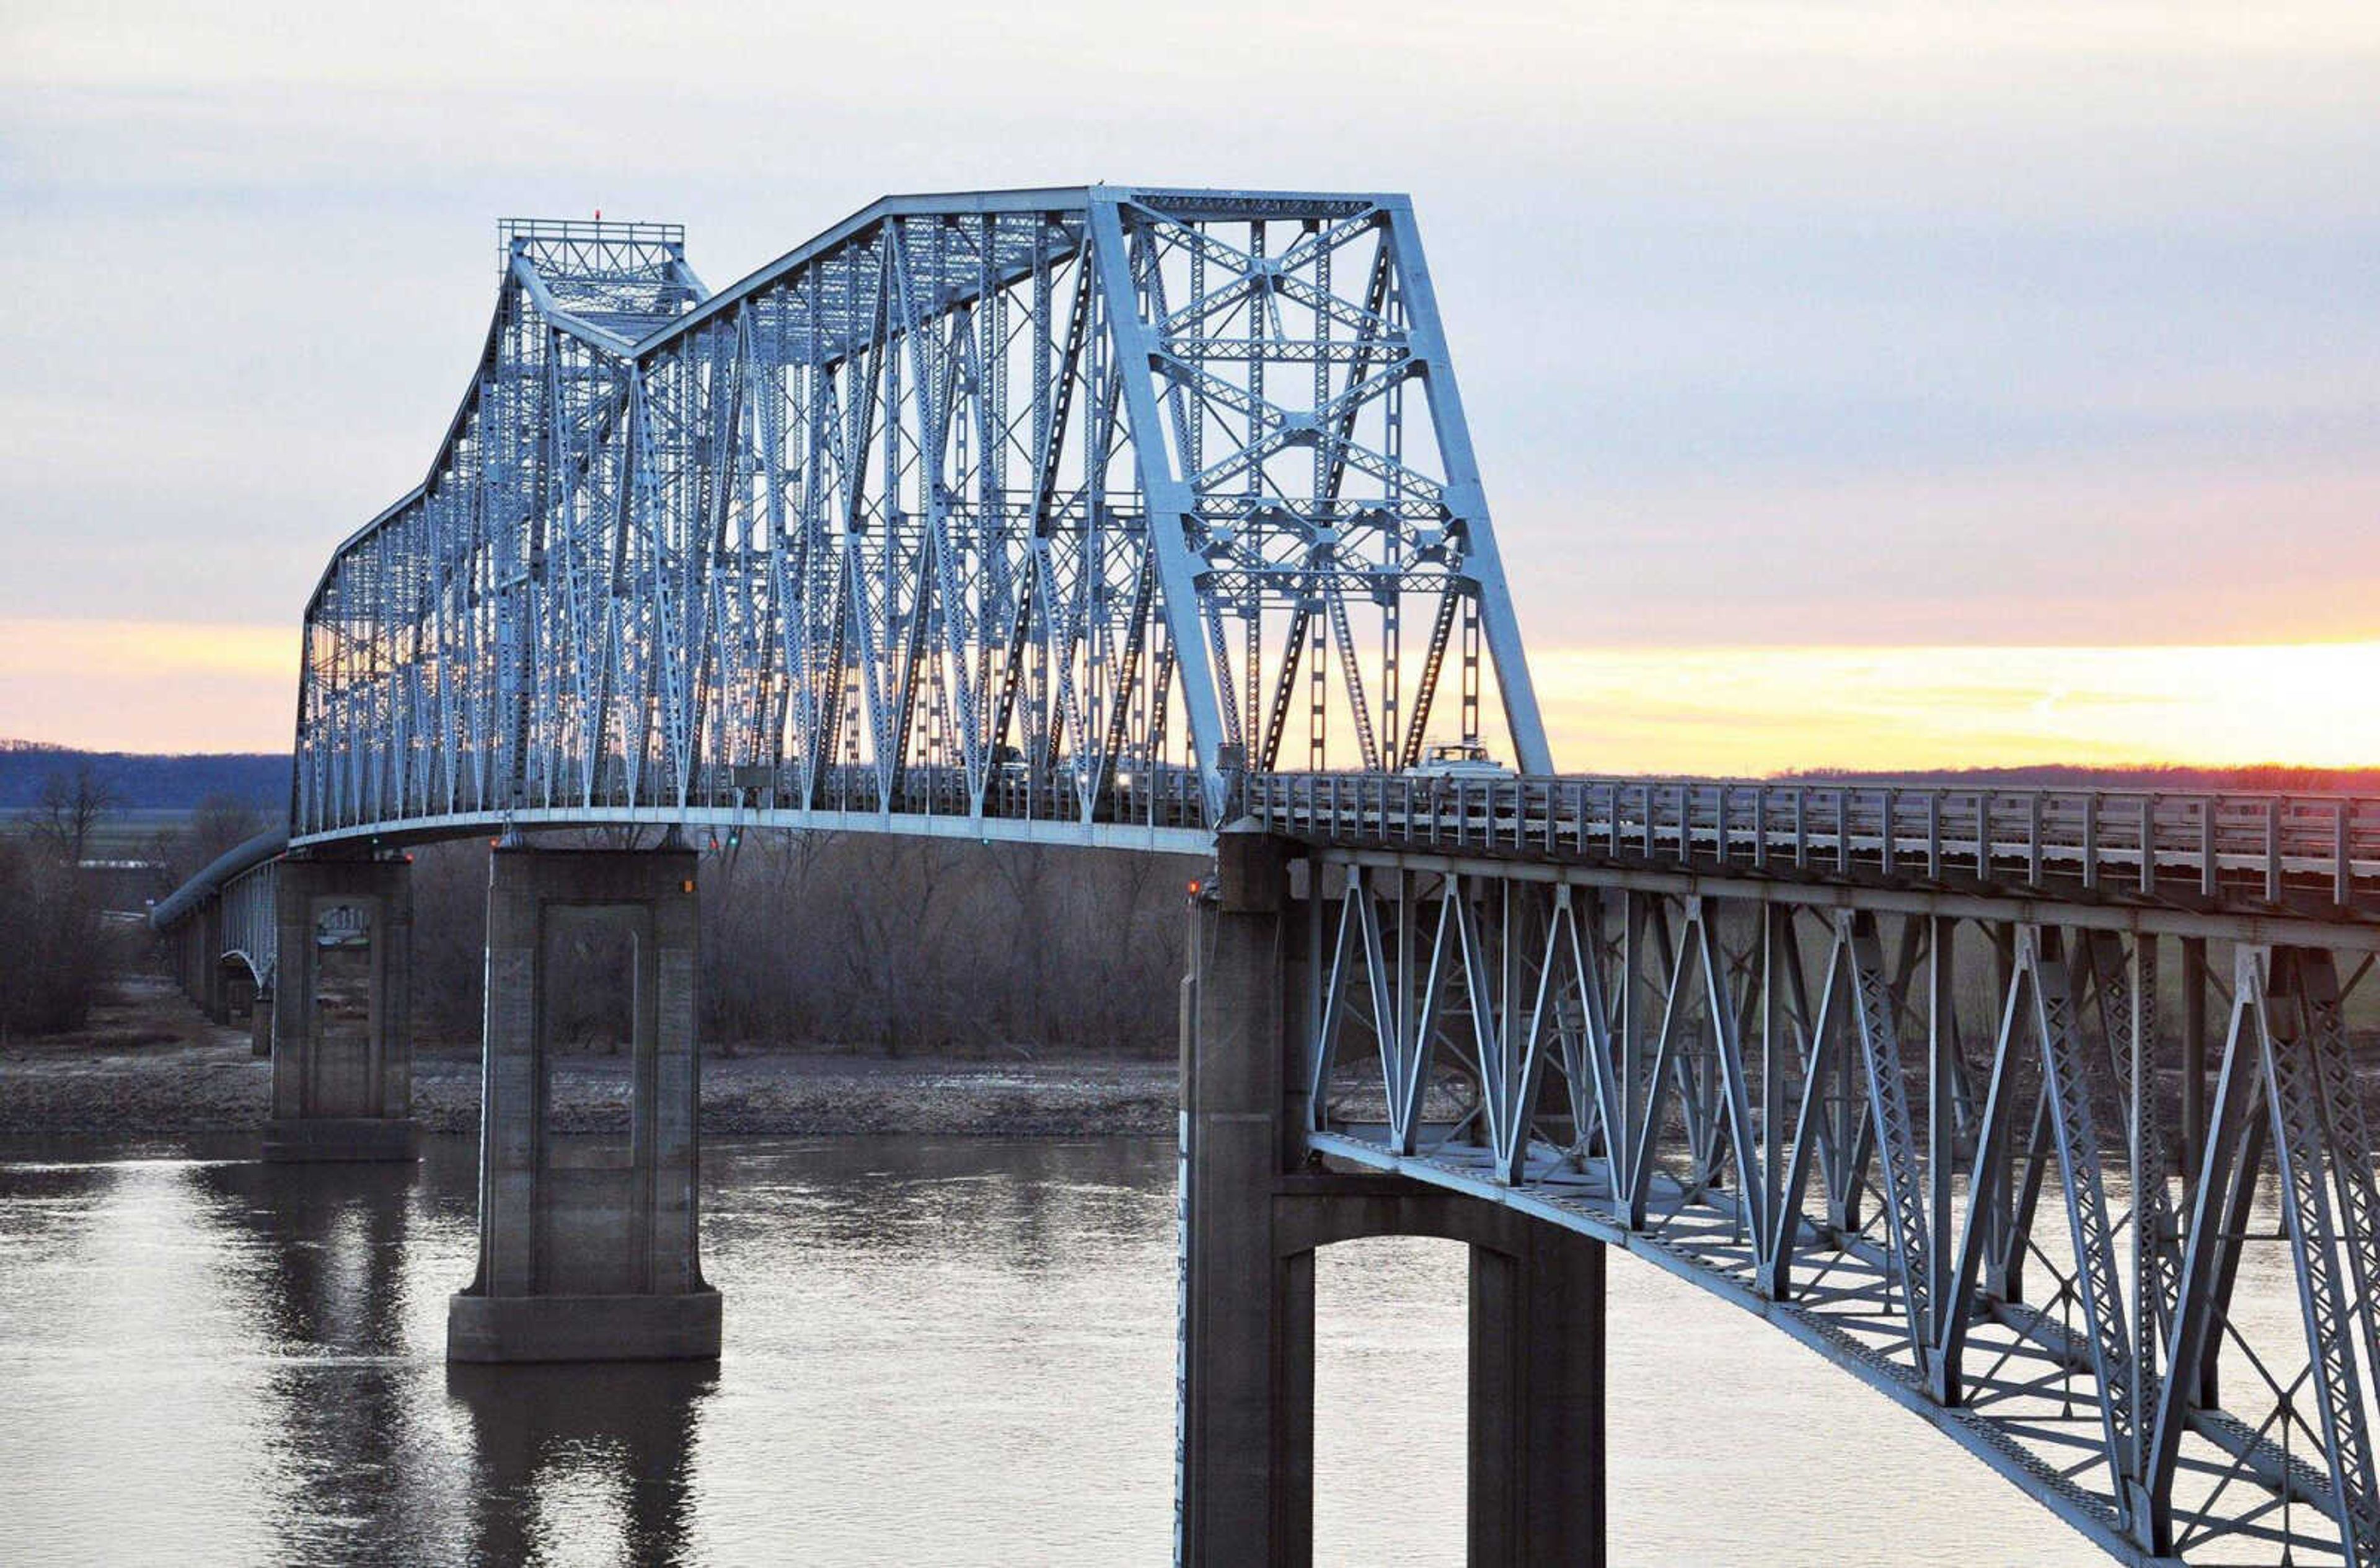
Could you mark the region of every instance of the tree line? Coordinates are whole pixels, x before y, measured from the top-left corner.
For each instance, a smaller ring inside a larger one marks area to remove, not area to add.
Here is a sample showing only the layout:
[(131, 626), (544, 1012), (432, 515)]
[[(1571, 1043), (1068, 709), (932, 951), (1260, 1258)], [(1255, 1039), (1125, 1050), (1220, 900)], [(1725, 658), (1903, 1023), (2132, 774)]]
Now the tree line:
[[(705, 853), (700, 867), (702, 1027), (706, 1051), (787, 1045), (937, 1054), (1030, 1054), (1050, 1048), (1163, 1055), (1176, 1049), (1178, 990), (1184, 961), (1186, 882), (1202, 869), (1196, 858), (880, 835), (748, 832)], [(480, 1030), (488, 846), (477, 841), (415, 851), (413, 1013), (419, 1039), (475, 1040)], [(549, 936), (553, 1027), (565, 1048), (607, 1049), (625, 1040), (632, 995), (627, 942), (599, 922), (576, 923)]]
[(162, 897), (220, 854), (263, 829), (267, 813), (241, 795), (223, 791), (204, 796), (178, 827), (155, 833), (138, 848), (142, 869), (131, 875), (92, 869), (111, 824), (132, 801), (106, 757), (17, 747), (8, 751), (14, 760), (43, 757), (57, 764), (42, 774), (0, 833), (0, 1039), (67, 1032), (81, 1027), (114, 974), (136, 959), (143, 944), (131, 918), (146, 899)]
[[(766, 831), (701, 841), (702, 998), (705, 1048), (724, 1051), (780, 1045), (927, 1053), (1025, 1054), (1050, 1049), (1166, 1053), (1174, 1050), (1186, 882), (1203, 869), (1197, 859), (967, 841)], [(79, 1028), (113, 972), (140, 952), (128, 909), (111, 923), (102, 909), (164, 896), (208, 863), (268, 825), (268, 812), (237, 794), (208, 795), (177, 827), (152, 834), (140, 845), (142, 893), (103, 898), (101, 874), (83, 869), (126, 800), (99, 758), (55, 770), (0, 839), (0, 1039)], [(425, 1041), (469, 1042), (480, 1034), (489, 847), (475, 838), (415, 850), (413, 1011), (416, 1034)], [(627, 943), (600, 922), (575, 922), (553, 938), (555, 1028), (565, 1047), (605, 1049), (625, 1040), (632, 1001)], [(635, 847), (618, 836), (588, 833), (568, 841)]]
[(115, 803), (110, 784), (96, 769), (87, 762), (72, 771), (57, 770), (42, 782), (33, 807), (22, 814), (15, 830), (0, 835), (0, 1039), (68, 1030), (83, 1024), (112, 965), (95, 892), (81, 870), (92, 835)]

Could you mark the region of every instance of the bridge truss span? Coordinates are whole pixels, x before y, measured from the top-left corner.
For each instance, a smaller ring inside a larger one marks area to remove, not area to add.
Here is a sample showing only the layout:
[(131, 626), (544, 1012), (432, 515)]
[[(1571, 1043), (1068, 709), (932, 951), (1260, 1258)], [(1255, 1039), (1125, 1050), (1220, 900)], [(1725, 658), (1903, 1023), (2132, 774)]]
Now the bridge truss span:
[(2380, 1562), (2380, 1509), (2368, 1432), (2380, 1340), (2380, 1207), (2369, 1121), (2345, 1018), (2380, 949), (2380, 927), (2236, 920), (2214, 935), (2203, 912), (1976, 900), (1930, 908), (1787, 882), (1768, 896), (1742, 879), (1651, 883), (1615, 864), (1572, 866), (1557, 874), (1483, 858), (1308, 846), (1301, 1050), (1306, 1147), (1318, 1157), (1465, 1193), (1630, 1250), (1764, 1319), (1934, 1425), (2124, 1562)]
[[(1237, 771), (1281, 766), (1394, 768), (1414, 759), (1433, 723), (1474, 738), (1493, 723), (1526, 765), (1550, 766), (1411, 207), (1397, 197), (1092, 188), (884, 200), (722, 294), (706, 293), (666, 225), (510, 224), (498, 304), (478, 371), (428, 480), (339, 549), (308, 608), (293, 815), (300, 845), (425, 822), (725, 808), (795, 823), (820, 812), (1212, 827)], [(1190, 789), (1151, 786), (1164, 770), (1188, 773)]]

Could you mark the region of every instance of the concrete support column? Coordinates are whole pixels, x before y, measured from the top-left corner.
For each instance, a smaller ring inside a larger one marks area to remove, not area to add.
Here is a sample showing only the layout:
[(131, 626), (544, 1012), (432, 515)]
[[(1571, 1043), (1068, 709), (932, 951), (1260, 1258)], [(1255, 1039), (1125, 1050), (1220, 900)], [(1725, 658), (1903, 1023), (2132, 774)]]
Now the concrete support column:
[(291, 859), (280, 865), (276, 893), (277, 976), (272, 1002), (273, 1111), (262, 1150), (267, 1161), (408, 1160), (416, 1156), (416, 1129), (410, 1112), (409, 977), (411, 918), (409, 869), (404, 861)]
[(255, 1013), (261, 1000), (259, 988), (244, 959), (218, 960), (223, 972), (225, 1016), (219, 1021), (230, 1025), (249, 1025), (253, 1035)]
[(1573, 1233), (1523, 1219), (1512, 1230), (1507, 1252), (1475, 1244), (1471, 1250), (1469, 1407), (1469, 1562), (1511, 1565), (1520, 1568), (1597, 1568), (1605, 1562), (1605, 1257), (1603, 1246)]
[(264, 989), (258, 994), (249, 1017), (251, 1051), (252, 1058), (266, 1059), (272, 1055), (273, 1027), (274, 1000), (272, 989)]
[(1315, 1259), (1318, 1247), (1366, 1236), (1423, 1234), (1472, 1246), (1470, 1379), (1470, 1562), (1475, 1565), (1599, 1565), (1604, 1560), (1603, 1253), (1599, 1244), (1497, 1205), (1397, 1176), (1309, 1170), (1304, 1156), (1305, 926), (1290, 898), (1284, 845), (1231, 831), (1220, 835), (1218, 886), (1192, 909), (1190, 969), (1183, 1008), (1183, 1274), (1177, 1561), (1208, 1568), (1304, 1568), (1313, 1561)]
[[(450, 1301), (448, 1359), (469, 1362), (706, 1359), (720, 1354), (720, 1295), (702, 1280), (698, 1262), (696, 856), (689, 852), (561, 851), (504, 846), (491, 856), (480, 1169), (480, 1251), (475, 1280)], [(558, 922), (589, 918), (621, 921), (634, 936), (633, 1081), (628, 1143), (552, 1136), (544, 1115), (552, 1058), (549, 944)]]
[(1275, 1238), (1275, 1195), (1287, 1161), (1281, 1112), (1288, 1034), (1286, 869), (1278, 841), (1228, 831), (1219, 838), (1220, 884), (1192, 908), (1188, 990), (1184, 999), (1182, 1103), (1184, 1286), (1178, 1454), (1179, 1561), (1189, 1564), (1281, 1565), (1310, 1562), (1312, 1510), (1313, 1262), (1310, 1249), (1283, 1257)]
[(198, 996), (202, 1013), (212, 1023), (224, 1024), (231, 1022), (228, 977), (220, 960), (225, 948), (225, 916), (220, 898), (208, 898), (191, 921), (200, 935), (197, 966)]

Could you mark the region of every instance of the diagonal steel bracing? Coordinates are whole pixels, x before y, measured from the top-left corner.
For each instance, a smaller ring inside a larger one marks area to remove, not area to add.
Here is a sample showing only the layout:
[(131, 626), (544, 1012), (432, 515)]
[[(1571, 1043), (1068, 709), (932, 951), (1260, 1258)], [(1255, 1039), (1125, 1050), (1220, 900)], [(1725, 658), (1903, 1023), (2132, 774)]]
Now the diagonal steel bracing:
[[(1091, 843), (1102, 824), (1196, 833), (1227, 817), (1269, 688), (1268, 763), (1302, 663), (1312, 693), (1306, 764), (1382, 766), (1390, 744), (1411, 753), (1448, 662), (1400, 657), (1409, 598), (1461, 607), (1486, 638), (1501, 746), (1531, 768), (1550, 767), (1416, 229), (1402, 197), (1087, 188), (885, 200), (717, 296), (692, 276), (673, 226), (604, 224), (508, 224), (495, 321), (467, 395), (424, 483), (339, 548), (308, 607), (293, 813), (300, 844), (492, 822), (717, 813), (790, 824), (916, 815), (1045, 822)], [(1463, 666), (1463, 738), (1483, 728), (1478, 661)]]
[[(2018, 900), (1955, 918), (1840, 906), (1840, 890), (1645, 892), (1623, 871), (1574, 869), (1550, 880), (1526, 865), (1352, 847), (1308, 851), (1317, 944), (1317, 1010), (1302, 1094), (1314, 1151), (1472, 1194), (1628, 1248), (1758, 1314), (1933, 1423), (2124, 1562), (2380, 1562), (2368, 1402), (2375, 1338), (2370, 1132), (2348, 1049), (2338, 958), (2376, 945), (2370, 927), (2334, 927), (2331, 946), (2259, 944), (2253, 922), (2235, 926), (2236, 1007), (2207, 1124), (2186, 1162), (2172, 1154), (2179, 1096), (2158, 1037), (2156, 921), (2070, 932)], [(2281, 1281), (2295, 1307), (2248, 1300), (2243, 1259), (2259, 1282)]]

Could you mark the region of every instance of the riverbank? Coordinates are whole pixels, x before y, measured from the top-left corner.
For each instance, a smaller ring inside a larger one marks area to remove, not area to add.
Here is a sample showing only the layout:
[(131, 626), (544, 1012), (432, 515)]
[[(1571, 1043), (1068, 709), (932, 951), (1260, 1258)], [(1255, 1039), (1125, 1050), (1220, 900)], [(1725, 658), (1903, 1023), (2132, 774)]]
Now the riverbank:
[[(1072, 1056), (964, 1061), (821, 1051), (742, 1049), (705, 1056), (700, 1127), (714, 1135), (826, 1136), (843, 1134), (1018, 1136), (1173, 1136), (1178, 1068), (1168, 1060)], [(85, 1028), (71, 1036), (0, 1045), (0, 1136), (249, 1134), (261, 1132), (270, 1112), (270, 1064), (252, 1057), (247, 1030), (213, 1027), (160, 977), (125, 976)], [(630, 1088), (625, 1056), (562, 1057), (552, 1076), (551, 1106), (554, 1128), (566, 1133), (624, 1130)], [(414, 1114), (425, 1132), (477, 1133), (480, 1067), (476, 1045), (418, 1049), (414, 1075)]]

